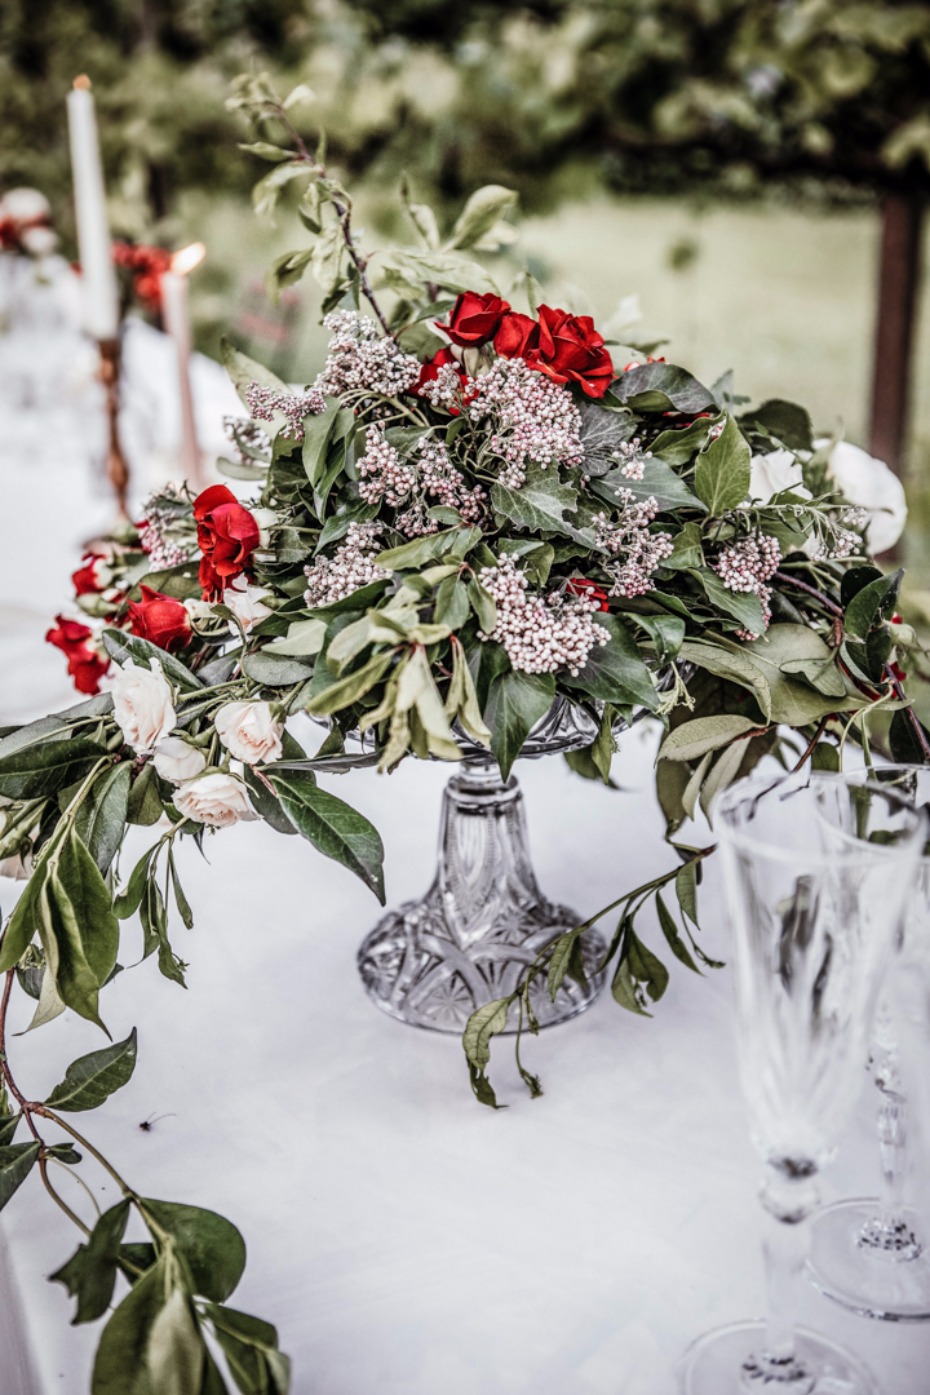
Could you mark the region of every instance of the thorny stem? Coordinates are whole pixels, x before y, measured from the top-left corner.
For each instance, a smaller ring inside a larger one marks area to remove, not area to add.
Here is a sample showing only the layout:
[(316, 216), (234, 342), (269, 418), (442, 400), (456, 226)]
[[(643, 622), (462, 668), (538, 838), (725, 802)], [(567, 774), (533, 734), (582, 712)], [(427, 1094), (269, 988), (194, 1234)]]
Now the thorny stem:
[[(361, 291), (369, 303), (386, 335), (393, 338), (389, 325), (379, 305), (367, 274), (367, 258), (360, 255), (351, 230), (351, 207), (330, 192), (329, 198), (338, 219), (347, 251), (358, 273)], [(274, 114), (287, 131), (297, 150), (299, 160), (310, 165), (317, 174), (325, 177), (326, 169), (312, 155), (300, 134), (294, 126), (283, 107), (279, 105), (275, 109)]]

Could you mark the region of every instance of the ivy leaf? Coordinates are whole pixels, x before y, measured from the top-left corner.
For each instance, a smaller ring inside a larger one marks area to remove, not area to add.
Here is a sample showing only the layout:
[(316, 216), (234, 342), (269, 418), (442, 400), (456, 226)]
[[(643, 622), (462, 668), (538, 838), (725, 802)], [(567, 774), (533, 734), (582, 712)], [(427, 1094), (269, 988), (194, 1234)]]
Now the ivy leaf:
[(121, 1255), (121, 1242), (129, 1218), (130, 1202), (127, 1198), (109, 1209), (100, 1216), (86, 1244), (81, 1244), (69, 1261), (49, 1277), (50, 1281), (62, 1283), (72, 1297), (77, 1298), (77, 1308), (71, 1324), (78, 1324), (96, 1320), (104, 1315), (111, 1303)]
[(559, 481), (557, 470), (554, 466), (544, 469), (532, 464), (528, 468), (525, 483), (516, 489), (496, 482), (491, 489), (491, 502), (496, 513), (520, 528), (535, 535), (540, 533), (577, 535), (565, 514), (577, 511), (579, 495), (571, 485)]
[(567, 674), (561, 677), (565, 685), (577, 689), (591, 697), (618, 705), (642, 706), (653, 712), (658, 707), (659, 699), (651, 674), (628, 627), (613, 614), (597, 613), (591, 617), (595, 623), (607, 630), (609, 637), (608, 644), (592, 647), (585, 668), (577, 675)]
[(710, 430), (721, 422), (720, 415), (711, 417), (703, 417), (684, 428), (663, 430), (650, 445), (652, 456), (671, 466), (682, 466), (690, 463), (693, 458), (705, 445)]
[(11, 799), (30, 799), (57, 795), (59, 791), (86, 777), (96, 763), (107, 755), (106, 749), (85, 738), (69, 737), (63, 739), (43, 741), (12, 752), (0, 758), (0, 796)]
[(317, 786), (315, 781), (298, 772), (283, 773), (268, 766), (266, 772), (278, 793), (284, 811), (299, 832), (323, 854), (343, 864), (356, 874), (384, 905), (383, 866), (383, 846), (378, 832), (367, 819), (347, 804)]
[(0, 1145), (0, 1211), (3, 1208), (28, 1175), (37, 1159), (40, 1145), (36, 1142)]
[(87, 848), (102, 873), (106, 873), (121, 843), (126, 825), (131, 775), (131, 763), (123, 761), (107, 770), (94, 783), (88, 796), (79, 807), (75, 819), (75, 829), (81, 841)]
[(555, 695), (555, 679), (553, 674), (532, 675), (520, 672), (510, 671), (498, 675), (491, 684), (483, 716), (492, 734), (491, 749), (498, 762), (502, 776), (506, 779), (531, 729), (549, 710)]
[(694, 413), (711, 409), (717, 405), (711, 392), (688, 372), (672, 364), (657, 362), (638, 365), (624, 372), (611, 386), (612, 397), (638, 411), (647, 412), (664, 412), (673, 410), (684, 413)]
[(55, 1087), (45, 1102), (49, 1107), (68, 1112), (76, 1112), (95, 1108), (130, 1079), (135, 1067), (137, 1055), (137, 1035), (135, 1027), (125, 1040), (79, 1058), (67, 1068), (64, 1080)]
[(811, 419), (806, 410), (797, 404), (779, 399), (770, 399), (740, 417), (740, 424), (760, 429), (791, 451), (811, 451), (814, 447)]
[(183, 1204), (146, 1199), (142, 1203), (145, 1213), (153, 1217), (157, 1224), (170, 1233), (189, 1270), (194, 1293), (215, 1302), (225, 1301), (236, 1288), (244, 1270), (246, 1259), (245, 1243), (238, 1229), (227, 1219), (211, 1210)]
[(717, 517), (738, 506), (748, 497), (750, 485), (751, 450), (735, 419), (728, 415), (722, 432), (708, 444), (699, 457), (694, 476), (694, 489), (712, 517)]
[(642, 479), (626, 479), (621, 469), (613, 470), (591, 483), (591, 491), (615, 507), (622, 507), (629, 496), (637, 503), (653, 497), (660, 512), (670, 512), (685, 508), (705, 512), (705, 506), (670, 465), (657, 459), (645, 460)]

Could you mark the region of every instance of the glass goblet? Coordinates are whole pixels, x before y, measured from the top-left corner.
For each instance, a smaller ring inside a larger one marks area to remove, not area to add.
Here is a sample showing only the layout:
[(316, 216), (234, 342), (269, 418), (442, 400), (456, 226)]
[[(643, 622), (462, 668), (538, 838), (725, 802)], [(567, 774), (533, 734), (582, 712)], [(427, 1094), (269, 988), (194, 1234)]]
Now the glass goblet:
[(877, 987), (915, 877), (923, 838), (924, 816), (893, 792), (841, 776), (803, 774), (773, 780), (757, 774), (730, 787), (716, 803), (713, 813), (732, 924), (739, 1066), (754, 1142), (766, 1166), (761, 1194), (767, 1226), (764, 1248), (768, 1295), (768, 1321), (735, 1323), (701, 1337), (689, 1348), (678, 1370), (681, 1395), (805, 1395), (828, 1390), (850, 1395), (876, 1395), (877, 1389), (868, 1371), (854, 1356), (826, 1338), (797, 1326), (800, 1282), (807, 1252), (807, 1221), (817, 1203), (816, 1177), (834, 1151), (836, 1138), (855, 1097), (870, 1031)]
[[(812, 1224), (809, 1272), (816, 1287), (828, 1297), (864, 1316), (895, 1321), (930, 1320), (930, 1238), (914, 1207), (907, 1204), (909, 1109), (900, 1044), (912, 965), (930, 950), (930, 856), (921, 858), (918, 883), (904, 916), (902, 940), (891, 962), (879, 1000), (869, 1062), (880, 1096), (877, 1119), (882, 1185), (878, 1197), (842, 1200), (823, 1209)], [(930, 806), (930, 767), (891, 764), (850, 776), (891, 789), (917, 808)], [(925, 1046), (920, 1053), (924, 1070), (930, 1065), (930, 1055)]]

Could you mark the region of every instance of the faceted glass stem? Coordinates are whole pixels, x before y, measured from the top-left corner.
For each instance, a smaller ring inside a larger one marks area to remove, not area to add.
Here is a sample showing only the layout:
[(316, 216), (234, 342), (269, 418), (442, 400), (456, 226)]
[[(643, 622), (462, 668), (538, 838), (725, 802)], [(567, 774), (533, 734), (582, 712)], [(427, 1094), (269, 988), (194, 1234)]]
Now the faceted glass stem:
[(809, 1166), (792, 1171), (786, 1166), (769, 1165), (761, 1195), (767, 1223), (763, 1244), (766, 1270), (768, 1310), (763, 1349), (750, 1357), (743, 1366), (741, 1386), (748, 1392), (776, 1389), (795, 1395), (807, 1395), (816, 1385), (816, 1373), (809, 1372), (796, 1353), (796, 1335), (799, 1317), (802, 1276), (809, 1246), (808, 1220), (817, 1203), (817, 1192), (814, 1184), (815, 1170)]

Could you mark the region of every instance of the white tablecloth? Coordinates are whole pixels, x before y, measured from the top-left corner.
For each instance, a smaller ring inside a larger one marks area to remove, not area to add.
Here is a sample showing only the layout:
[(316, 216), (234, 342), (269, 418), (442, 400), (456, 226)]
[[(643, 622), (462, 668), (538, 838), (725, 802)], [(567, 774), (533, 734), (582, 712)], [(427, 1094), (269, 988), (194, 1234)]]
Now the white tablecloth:
[[(359, 882), (304, 844), (251, 823), (207, 840), (209, 866), (187, 847), (180, 867), (197, 919), (193, 933), (174, 925), (175, 946), (190, 964), (188, 993), (161, 978), (151, 960), (120, 975), (104, 997), (105, 1018), (116, 1040), (139, 1027), (140, 1055), (135, 1077), (101, 1110), (78, 1120), (136, 1188), (148, 1195), (215, 1207), (244, 1230), (250, 1263), (233, 1303), (275, 1322), (293, 1362), (296, 1395), (666, 1395), (683, 1347), (711, 1325), (758, 1314), (763, 1308), (757, 1163), (748, 1140), (736, 1078), (728, 970), (699, 979), (678, 964), (653, 1021), (631, 1017), (605, 997), (581, 1018), (526, 1043), (527, 1063), (542, 1074), (546, 1096), (531, 1103), (516, 1078), (507, 1041), (495, 1045), (493, 1074), (506, 1110), (493, 1113), (472, 1101), (458, 1039), (408, 1029), (378, 1012), (363, 995), (355, 971), (355, 949), (379, 910)], [(650, 780), (655, 737), (644, 728), (626, 735), (615, 768), (621, 794), (582, 782), (556, 757), (521, 768), (537, 870), (546, 893), (586, 915), (668, 863)], [(67, 595), (65, 579), (94, 520), (84, 498), (87, 477), (62, 465), (31, 477), (14, 463), (0, 473), (0, 606), (7, 621), (1, 643), (0, 721), (34, 715), (68, 699), (59, 656), (41, 644), (45, 615)], [(67, 1259), (78, 1239), (32, 1177), (3, 1213), (42, 1395), (84, 1395), (98, 1328), (68, 1328), (71, 1301), (44, 1277)], [(362, 771), (328, 783), (372, 818), (385, 838), (389, 904), (422, 892), (430, 878), (443, 768), (410, 762), (389, 778)], [(804, 1321), (844, 1341), (870, 1363), (886, 1395), (926, 1391), (930, 1330), (857, 1320), (808, 1289)], [(28, 1093), (41, 1098), (75, 1056), (103, 1044), (98, 1030), (70, 1014), (13, 1045), (17, 1074)], [(873, 1193), (878, 1181), (870, 1099), (865, 1095), (824, 1188), (828, 1197)], [(702, 902), (708, 950), (725, 956), (728, 926), (716, 868), (710, 866)], [(87, 1169), (101, 1208), (117, 1199), (105, 1175)], [(139, 954), (134, 930), (120, 958), (129, 965)], [(87, 1202), (75, 1186), (67, 1198), (81, 1211)], [(164, 1114), (147, 1133), (138, 1124)]]

